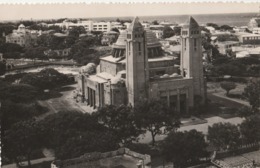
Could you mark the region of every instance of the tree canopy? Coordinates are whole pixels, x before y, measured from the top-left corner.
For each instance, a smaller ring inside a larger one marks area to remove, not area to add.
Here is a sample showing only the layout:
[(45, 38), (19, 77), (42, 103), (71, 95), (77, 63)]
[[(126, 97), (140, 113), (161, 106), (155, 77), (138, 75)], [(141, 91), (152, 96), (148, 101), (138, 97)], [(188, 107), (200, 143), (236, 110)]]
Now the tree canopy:
[(222, 89), (226, 90), (226, 94), (228, 97), (230, 90), (232, 90), (236, 88), (236, 84), (233, 82), (223, 81), (225, 82), (221, 82), (220, 85)]
[(252, 110), (256, 112), (257, 112), (259, 107), (260, 107), (260, 80), (251, 80), (248, 84), (244, 89), (243, 95), (247, 100), (251, 106)]
[(243, 121), (240, 126), (241, 136), (242, 134), (242, 139), (247, 143), (252, 143), (259, 142), (260, 140), (260, 116), (258, 115), (252, 115), (248, 117)]
[(58, 86), (67, 85), (65, 84), (70, 84), (71, 82), (68, 77), (67, 75), (60, 73), (56, 70), (51, 68), (47, 68), (40, 71), (41, 72), (33, 73), (29, 73), (22, 77), (20, 83), (27, 84), (33, 86), (42, 90), (47, 89), (52, 89)]
[(179, 116), (180, 115), (176, 112), (172, 110), (174, 108), (169, 108), (167, 104), (163, 101), (157, 100), (149, 100), (151, 101), (145, 100), (141, 100), (135, 107), (134, 111), (135, 113), (135, 119), (138, 127), (142, 128), (142, 129), (151, 133), (152, 141), (153, 146), (155, 143), (155, 136), (168, 133), (168, 132), (176, 130), (180, 125)]
[(234, 149), (239, 145), (240, 141), (240, 133), (237, 126), (230, 123), (216, 123), (208, 127), (208, 136), (207, 138), (211, 144), (217, 148), (217, 149), (222, 150), (230, 149)]
[(161, 147), (162, 149), (162, 154), (164, 158), (168, 161), (174, 162), (173, 163), (175, 168), (176, 167), (186, 167), (190, 164), (199, 161), (199, 159), (207, 156), (207, 154), (206, 149), (207, 145), (205, 141), (204, 136), (202, 133), (195, 130), (190, 130), (192, 131), (178, 132), (173, 132), (168, 135), (163, 142)]
[(141, 129), (137, 127), (133, 110), (131, 107), (125, 106), (124, 105), (118, 106), (109, 105), (97, 111), (96, 115), (98, 119), (104, 126), (108, 127), (111, 132), (113, 132), (122, 143), (130, 143), (134, 140), (137, 140), (137, 137), (142, 133)]

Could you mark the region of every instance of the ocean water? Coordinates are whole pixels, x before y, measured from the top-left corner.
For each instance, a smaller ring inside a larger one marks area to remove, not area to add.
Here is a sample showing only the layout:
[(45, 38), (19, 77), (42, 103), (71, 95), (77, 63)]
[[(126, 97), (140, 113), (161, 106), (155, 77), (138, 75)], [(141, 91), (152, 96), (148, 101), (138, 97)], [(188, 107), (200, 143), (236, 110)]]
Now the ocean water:
[[(205, 25), (207, 23), (214, 23), (219, 25), (219, 26), (223, 25), (238, 26), (247, 26), (248, 23), (251, 18), (256, 16), (258, 14), (254, 13), (241, 13), (239, 14), (212, 14), (206, 15), (208, 14), (198, 15), (192, 15), (197, 22), (201, 25)], [(155, 20), (160, 21), (158, 22), (165, 21), (174, 22), (180, 24), (180, 23), (184, 23), (189, 17), (189, 15), (167, 15), (163, 16), (139, 16), (141, 22), (142, 21), (146, 21), (151, 22)], [(116, 17), (109, 17), (105, 18), (96, 18), (92, 20), (101, 21), (114, 21), (118, 18)], [(133, 19), (133, 17), (119, 17), (119, 19)]]

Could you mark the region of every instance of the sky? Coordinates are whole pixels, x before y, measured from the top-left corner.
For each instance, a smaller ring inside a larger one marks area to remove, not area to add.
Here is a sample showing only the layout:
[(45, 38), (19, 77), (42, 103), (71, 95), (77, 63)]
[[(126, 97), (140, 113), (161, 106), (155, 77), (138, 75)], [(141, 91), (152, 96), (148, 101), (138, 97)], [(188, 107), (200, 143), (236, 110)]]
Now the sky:
[(141, 16), (151, 16), (164, 15), (203, 14), (236, 13), (254, 13), (259, 12), (260, 3), (151, 3), (145, 4), (141, 3), (129, 4), (88, 4), (80, 3), (78, 4), (37, 4), (8, 5), (0, 4), (0, 20), (18, 20), (22, 19), (24, 20), (33, 19), (38, 20), (36, 19), (77, 18), (107, 17)]

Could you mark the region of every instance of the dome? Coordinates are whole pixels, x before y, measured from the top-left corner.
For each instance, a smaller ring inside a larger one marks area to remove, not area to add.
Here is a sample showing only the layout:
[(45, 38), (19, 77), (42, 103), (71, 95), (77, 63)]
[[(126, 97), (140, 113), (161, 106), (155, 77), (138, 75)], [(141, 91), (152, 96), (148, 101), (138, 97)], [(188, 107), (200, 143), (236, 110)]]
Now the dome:
[(91, 74), (95, 73), (96, 67), (97, 66), (93, 63), (89, 63), (85, 66), (82, 66), (80, 69), (81, 72), (84, 73)]
[(26, 27), (22, 24), (21, 24), (17, 27), (20, 28), (24, 28)]
[[(151, 32), (153, 31), (147, 30), (146, 31), (147, 46), (148, 48), (155, 47), (161, 47), (161, 43), (159, 41), (156, 37), (155, 33)], [(121, 32), (116, 42), (116, 43), (113, 44), (113, 48), (122, 48), (122, 49), (126, 47), (127, 32), (125, 31), (123, 32)]]

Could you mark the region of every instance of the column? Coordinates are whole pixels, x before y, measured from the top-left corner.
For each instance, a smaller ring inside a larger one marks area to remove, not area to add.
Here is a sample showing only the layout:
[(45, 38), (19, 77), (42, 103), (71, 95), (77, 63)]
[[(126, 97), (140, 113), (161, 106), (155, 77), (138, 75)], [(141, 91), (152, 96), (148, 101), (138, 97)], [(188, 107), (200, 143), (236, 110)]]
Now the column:
[(177, 89), (177, 112), (180, 112), (180, 91), (181, 90)]
[(92, 89), (89, 88), (89, 98), (90, 106), (94, 105), (92, 103)]
[(87, 88), (88, 92), (87, 95), (88, 97), (87, 104), (90, 105), (90, 90), (88, 86)]
[(169, 108), (170, 106), (170, 90), (167, 89), (166, 91), (167, 95), (167, 104)]
[(190, 107), (189, 102), (190, 104), (189, 99), (189, 95), (188, 97), (189, 92), (188, 94), (189, 88), (186, 88), (186, 95), (185, 93), (186, 97), (186, 113), (189, 113), (189, 105)]

